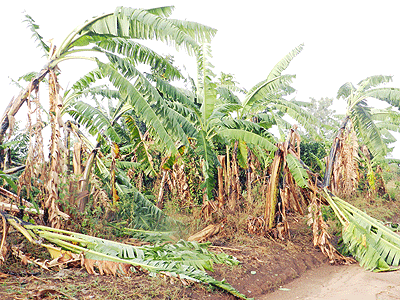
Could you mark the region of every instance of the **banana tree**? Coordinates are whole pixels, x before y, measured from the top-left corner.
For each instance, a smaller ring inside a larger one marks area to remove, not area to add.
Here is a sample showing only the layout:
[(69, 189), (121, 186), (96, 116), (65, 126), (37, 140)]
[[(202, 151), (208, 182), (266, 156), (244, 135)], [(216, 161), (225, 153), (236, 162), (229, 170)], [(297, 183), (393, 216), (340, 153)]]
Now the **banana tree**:
[[(214, 254), (207, 249), (209, 244), (205, 243), (190, 242), (181, 240), (173, 244), (169, 243), (158, 245), (140, 247), (104, 239), (71, 231), (26, 223), (1, 211), (0, 215), (2, 219), (4, 228), (11, 226), (24, 235), (29, 242), (39, 245), (47, 249), (55, 261), (59, 261), (61, 266), (69, 261), (79, 261), (89, 274), (98, 275), (97, 270), (101, 275), (130, 276), (140, 270), (144, 270), (152, 276), (159, 274), (163, 276), (180, 280), (184, 283), (188, 281), (201, 283), (219, 288), (241, 299), (250, 299), (223, 280), (216, 280), (205, 271), (213, 272), (213, 264), (225, 264), (233, 266), (240, 263), (237, 259), (224, 253)], [(5, 253), (6, 230), (4, 230), (2, 242), (0, 246), (1, 254)], [(47, 266), (43, 262), (42, 266)]]
[(138, 9), (123, 7), (118, 7), (115, 12), (102, 15), (94, 18), (75, 28), (63, 41), (59, 47), (47, 44), (37, 32), (37, 26), (31, 17), (27, 16), (31, 29), (40, 45), (47, 55), (48, 61), (43, 68), (31, 81), (28, 87), (24, 89), (16, 99), (10, 102), (1, 120), (0, 141), (2, 143), (10, 123), (19, 109), (26, 101), (31, 93), (36, 90), (40, 82), (53, 70), (59, 71), (58, 66), (63, 61), (80, 59), (96, 61), (96, 57), (92, 57), (82, 54), (93, 53), (102, 53), (101, 49), (111, 50), (119, 54), (132, 57), (138, 63), (142, 62), (162, 68), (165, 64), (156, 53), (137, 42), (139, 40), (157, 40), (186, 49), (190, 54), (198, 48), (198, 42), (208, 42), (215, 33), (215, 29), (193, 22), (168, 19), (173, 10), (173, 6), (149, 9)]
[[(332, 185), (331, 180), (333, 171), (338, 165), (343, 167), (341, 172), (336, 173), (349, 174), (348, 178), (342, 178), (341, 182), (354, 176), (352, 171), (355, 157), (360, 154), (368, 164), (368, 178), (372, 189), (374, 183), (372, 166), (384, 160), (388, 150), (387, 144), (395, 140), (389, 131), (398, 131), (399, 113), (390, 108), (382, 110), (373, 109), (366, 104), (372, 98), (387, 102), (390, 106), (399, 107), (400, 101), (400, 89), (396, 88), (379, 87), (379, 85), (392, 81), (392, 76), (383, 76), (379, 75), (366, 78), (359, 83), (357, 88), (350, 83), (343, 84), (338, 92), (338, 98), (344, 98), (347, 102), (346, 113), (336, 136), (333, 142), (326, 166), (323, 182), (319, 182), (317, 178), (315, 184), (309, 183), (308, 188), (313, 191), (314, 197), (319, 194), (319, 200), (313, 203), (311, 208), (318, 217), (313, 218), (314, 244), (320, 246), (323, 252), (329, 256), (332, 261), (339, 260), (343, 262), (349, 261), (336, 251), (330, 243), (321, 212), (320, 203), (330, 204), (342, 226), (342, 237), (345, 248), (367, 269), (382, 271), (398, 269), (400, 253), (399, 248), (400, 239), (391, 229), (384, 226), (381, 221), (374, 219), (329, 191), (327, 187)], [(363, 144), (362, 151), (358, 151), (358, 143)]]
[[(367, 146), (372, 156), (381, 159), (385, 158), (388, 148), (383, 135), (387, 135), (389, 126), (391, 130), (398, 130), (398, 127), (387, 125), (387, 122), (380, 122), (379, 126), (377, 121), (382, 120), (383, 113), (379, 114), (373, 111), (368, 104), (368, 99), (375, 99), (387, 102), (390, 106), (400, 107), (400, 88), (378, 87), (381, 85), (392, 81), (392, 76), (377, 75), (369, 77), (359, 82), (357, 87), (350, 83), (346, 83), (339, 88), (337, 96), (339, 100), (341, 97), (347, 101), (347, 106), (345, 115), (341, 125), (334, 139), (326, 165), (324, 177), (324, 187), (330, 186), (331, 179), (334, 166), (337, 157), (343, 144), (343, 140), (353, 131), (356, 133), (358, 141)], [(392, 118), (397, 119), (395, 113), (391, 113)], [(349, 155), (354, 156), (358, 152), (354, 152)], [(384, 116), (389, 117), (389, 111)]]
[(286, 97), (295, 91), (290, 85), (291, 81), (297, 76), (288, 74), (282, 74), (289, 66), (290, 62), (304, 49), (302, 43), (284, 56), (274, 67), (270, 72), (265, 80), (261, 81), (249, 90), (246, 94), (242, 106), (238, 111), (238, 119), (247, 120), (253, 120), (267, 129), (276, 124), (280, 134), (280, 138), (284, 140), (285, 136), (284, 130), (288, 130), (293, 126), (282, 117), (289, 116), (305, 128), (314, 138), (318, 135), (312, 125), (314, 121), (313, 117), (302, 107), (308, 104), (294, 100), (287, 100), (283, 97)]
[[(201, 159), (207, 199), (212, 200), (215, 183), (215, 173), (219, 165), (216, 144), (228, 145), (237, 141), (240, 149), (237, 153), (243, 163), (247, 161), (247, 147), (254, 149), (258, 154), (265, 155), (265, 150), (272, 151), (276, 149), (274, 145), (275, 141), (267, 129), (278, 122), (270, 121), (269, 125), (265, 120), (261, 123), (252, 122), (250, 118), (269, 100), (274, 99), (275, 110), (280, 109), (282, 115), (287, 112), (303, 122), (311, 118), (297, 105), (282, 98), (282, 90), (289, 90), (287, 83), (291, 76), (281, 76), (281, 72), (287, 67), (289, 63), (301, 50), (301, 45), (282, 59), (270, 73), (266, 82), (252, 89), (244, 106), (235, 92), (243, 92), (229, 76), (225, 75), (219, 82), (214, 80), (215, 76), (212, 71), (213, 67), (210, 62), (211, 51), (208, 45), (204, 45), (197, 51), (198, 75), (197, 84), (192, 80), (192, 89), (184, 89), (173, 86), (170, 81), (170, 72), (155, 72), (150, 76), (143, 77), (130, 60), (119, 58), (107, 52), (111, 64), (99, 64), (99, 69), (86, 76), (76, 86), (76, 90), (84, 90), (98, 78), (108, 76), (112, 83), (116, 86), (119, 99), (118, 107), (129, 108), (133, 114), (138, 115), (146, 124), (154, 139), (159, 140), (164, 147), (174, 156), (177, 152), (176, 145), (178, 141), (190, 148), (195, 140), (194, 150)], [(102, 115), (95, 116), (96, 111), (87, 109), (87, 105), (80, 102), (73, 107), (80, 112), (72, 113), (76, 117), (86, 115), (86, 121), (76, 119), (85, 125), (96, 120)], [(133, 83), (125, 78), (122, 74), (129, 78), (135, 78)], [(241, 115), (241, 119), (235, 118), (234, 114)], [(92, 122), (98, 125), (108, 123)]]
[[(50, 152), (51, 162), (48, 172), (48, 181), (46, 185), (47, 194), (44, 205), (49, 212), (49, 221), (53, 226), (60, 227), (60, 221), (57, 213), (58, 209), (56, 202), (58, 198), (57, 192), (59, 181), (58, 176), (62, 171), (62, 150), (58, 142), (61, 136), (60, 129), (63, 125), (61, 114), (63, 100), (59, 92), (61, 86), (58, 82), (59, 68), (60, 63), (69, 60), (83, 59), (95, 62), (101, 67), (107, 65), (99, 60), (99, 54), (106, 53), (106, 58), (113, 58), (112, 52), (122, 56), (128, 57), (135, 63), (145, 63), (157, 68), (168, 68), (168, 64), (154, 52), (138, 43), (139, 40), (156, 40), (182, 48), (193, 54), (199, 46), (198, 42), (208, 42), (216, 31), (213, 29), (194, 22), (174, 20), (168, 18), (172, 12), (173, 7), (163, 7), (145, 10), (122, 7), (118, 7), (114, 13), (108, 13), (92, 19), (74, 29), (57, 48), (54, 44), (47, 45), (36, 31), (35, 25), (31, 19), (31, 28), (34, 32), (40, 44), (47, 55), (48, 61), (43, 68), (31, 81), (27, 88), (22, 91), (18, 97), (11, 101), (5, 112), (0, 124), (0, 143), (3, 143), (6, 132), (19, 109), (39, 87), (40, 82), (48, 75), (50, 108), (51, 141)], [(131, 93), (123, 95), (127, 97), (133, 97)], [(86, 56), (90, 53), (96, 56)]]

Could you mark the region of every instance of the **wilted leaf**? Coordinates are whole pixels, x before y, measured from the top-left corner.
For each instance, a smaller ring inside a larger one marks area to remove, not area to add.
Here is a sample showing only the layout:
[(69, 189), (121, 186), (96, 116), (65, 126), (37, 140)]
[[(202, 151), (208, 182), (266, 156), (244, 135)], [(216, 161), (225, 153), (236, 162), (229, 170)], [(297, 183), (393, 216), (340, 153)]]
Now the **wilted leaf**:
[(123, 276), (129, 275), (131, 273), (130, 269), (133, 265), (104, 260), (96, 260), (85, 258), (82, 259), (82, 264), (85, 268), (89, 274), (98, 275), (98, 274), (95, 270), (95, 268), (99, 270), (100, 275), (104, 275)]

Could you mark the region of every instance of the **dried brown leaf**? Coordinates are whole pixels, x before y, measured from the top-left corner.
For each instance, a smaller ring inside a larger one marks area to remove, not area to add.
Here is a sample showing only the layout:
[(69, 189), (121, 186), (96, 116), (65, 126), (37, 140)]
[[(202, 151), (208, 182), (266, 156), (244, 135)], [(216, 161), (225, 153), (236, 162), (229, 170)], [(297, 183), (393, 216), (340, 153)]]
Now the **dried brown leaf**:
[(104, 275), (123, 276), (129, 275), (131, 272), (131, 265), (127, 264), (109, 261), (103, 260), (95, 260), (82, 257), (81, 264), (83, 266), (84, 266), (88, 273), (94, 275), (99, 275), (96, 271), (96, 269), (99, 271), (100, 275)]

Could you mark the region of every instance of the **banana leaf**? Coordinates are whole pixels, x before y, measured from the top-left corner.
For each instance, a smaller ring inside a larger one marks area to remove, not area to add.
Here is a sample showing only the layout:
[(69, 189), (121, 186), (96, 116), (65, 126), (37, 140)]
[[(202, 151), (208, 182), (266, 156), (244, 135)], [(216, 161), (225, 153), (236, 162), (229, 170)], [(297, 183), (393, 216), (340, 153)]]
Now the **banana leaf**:
[(361, 266), (368, 270), (381, 271), (390, 271), (399, 269), (400, 261), (400, 235), (395, 232), (391, 227), (387, 227), (383, 223), (372, 217), (350, 204), (334, 195), (325, 189), (325, 198), (333, 209), (336, 215), (342, 224), (342, 236), (344, 244), (353, 256), (359, 261)]
[(107, 261), (125, 265), (130, 265), (142, 268), (150, 272), (150, 274), (162, 273), (179, 278), (212, 285), (222, 289), (241, 299), (249, 299), (223, 280), (221, 281), (215, 279), (206, 272), (206, 270), (212, 271), (213, 263), (225, 263), (231, 265), (235, 265), (240, 264), (238, 260), (232, 256), (227, 255), (223, 253), (219, 254), (215, 254), (207, 250), (209, 243), (201, 243), (185, 241), (181, 240), (174, 244), (167, 244), (151, 246), (135, 246), (91, 236), (70, 231), (43, 226), (29, 224), (9, 215), (4, 214), (10, 224), (25, 235), (30, 241), (48, 247), (38, 239), (45, 240), (51, 243), (71, 252), (83, 255), (85, 259), (101, 262)]

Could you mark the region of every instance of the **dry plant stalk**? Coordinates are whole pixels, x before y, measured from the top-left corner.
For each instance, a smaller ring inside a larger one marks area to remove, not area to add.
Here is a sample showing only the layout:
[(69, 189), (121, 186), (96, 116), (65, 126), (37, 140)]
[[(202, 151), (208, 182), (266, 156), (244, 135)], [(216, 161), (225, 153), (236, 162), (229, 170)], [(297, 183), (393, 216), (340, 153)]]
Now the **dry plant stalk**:
[(0, 130), (0, 144), (2, 144), (4, 140), (5, 135), (8, 129), (10, 129), (9, 135), (13, 134), (12, 133), (12, 129), (10, 127), (10, 122), (13, 123), (14, 117), (19, 110), (25, 102), (25, 101), (29, 100), (31, 93), (38, 90), (39, 84), (48, 73), (50, 69), (46, 68), (40, 71), (31, 81), (28, 86), (28, 87), (21, 91), (17, 98), (13, 98), (7, 107), (0, 122), (1, 123)]
[(332, 192), (337, 195), (344, 197), (348, 197), (352, 195), (355, 191), (359, 181), (358, 164), (358, 150), (359, 146), (357, 141), (357, 137), (355, 132), (352, 128), (351, 130), (346, 130), (343, 137), (339, 140), (339, 147), (333, 167), (331, 185)]
[(235, 146), (232, 155), (231, 163), (231, 167), (229, 171), (230, 176), (229, 174), (230, 179), (229, 184), (229, 194), (227, 204), (228, 208), (231, 212), (236, 210), (240, 200), (241, 196), (241, 187), (239, 175), (239, 168), (237, 160), (237, 146), (238, 142), (235, 142)]
[(264, 233), (264, 228), (265, 222), (263, 218), (261, 217), (252, 217), (250, 216), (247, 220), (247, 231), (251, 234), (263, 235)]
[(44, 269), (47, 270), (54, 268), (62, 269), (66, 267), (73, 267), (80, 266), (81, 262), (83, 258), (83, 254), (76, 254), (69, 251), (65, 251), (60, 248), (49, 245), (41, 244), (48, 249), (53, 259), (51, 260), (43, 260), (31, 258), (30, 254), (25, 254), (21, 249), (21, 247), (17, 246), (12, 246), (12, 252), (14, 256), (19, 258), (24, 265), (29, 264), (35, 264)]
[[(32, 184), (43, 193), (44, 191), (44, 186), (39, 182), (45, 182), (46, 167), (44, 158), (43, 147), (43, 141), (42, 130), (44, 126), (41, 117), (41, 110), (40, 106), (39, 93), (37, 88), (36, 93), (36, 97), (32, 100), (28, 96), (27, 105), (28, 107), (27, 126), (29, 133), (29, 145), (26, 162), (25, 163), (25, 168), (18, 180), (18, 187), (17, 196), (19, 198), (23, 187), (24, 187), (29, 198)], [(35, 124), (32, 125), (32, 117), (34, 117)], [(32, 101), (35, 105), (35, 109), (32, 108)], [(32, 181), (32, 178), (36, 178), (37, 180)]]
[(314, 191), (311, 199), (311, 203), (309, 206), (308, 222), (307, 223), (309, 226), (312, 225), (313, 235), (313, 243), (315, 247), (319, 247), (322, 252), (329, 260), (330, 264), (348, 264), (356, 262), (354, 259), (344, 256), (340, 253), (337, 250), (330, 241), (331, 237), (327, 231), (328, 225), (323, 219), (321, 208), (321, 202), (317, 196), (317, 192), (316, 181), (313, 189)]
[(2, 220), (2, 229), (3, 227), (2, 233), (2, 237), (0, 247), (0, 266), (5, 260), (5, 258), (7, 254), (9, 246), (8, 248), (8, 245), (6, 239), (8, 231), (8, 228), (6, 218), (2, 215), (1, 214)]
[(202, 242), (215, 235), (221, 231), (224, 227), (224, 220), (222, 223), (209, 225), (200, 231), (192, 235), (188, 238), (188, 241), (191, 241)]
[(65, 169), (65, 161), (62, 157), (62, 152), (63, 148), (60, 129), (63, 125), (61, 118), (60, 109), (62, 106), (62, 99), (59, 94), (60, 87), (54, 70), (50, 70), (49, 75), (49, 104), (51, 132), (50, 149), (50, 162), (47, 181), (45, 188), (47, 193), (44, 206), (48, 211), (48, 221), (51, 226), (55, 228), (61, 228), (62, 224), (60, 214), (60, 210), (57, 202), (59, 198), (58, 195), (58, 191), (60, 183), (60, 174), (62, 174)]
[(211, 201), (204, 201), (201, 210), (201, 216), (202, 216), (207, 220), (211, 219), (213, 213), (217, 213), (220, 210), (218, 205), (218, 201), (214, 201), (210, 200)]
[(246, 181), (247, 203), (248, 205), (252, 203), (253, 202), (252, 197), (252, 188), (253, 176), (255, 169), (253, 161), (255, 160), (255, 156), (249, 149), (247, 161), (248, 167), (246, 171)]
[[(270, 178), (268, 184), (265, 200), (265, 209), (264, 213), (265, 227), (266, 230), (271, 230), (275, 225), (277, 228), (280, 238), (287, 236), (290, 238), (289, 231), (289, 226), (286, 215), (287, 210), (293, 209), (300, 213), (303, 213), (301, 197), (299, 193), (299, 188), (290, 171), (286, 159), (289, 153), (300, 160), (300, 136), (297, 130), (297, 126), (293, 126), (288, 135), (285, 142), (278, 143), (273, 162), (270, 166)], [(278, 213), (281, 219), (277, 225), (276, 217)], [(282, 178), (282, 186), (280, 186), (280, 178)]]
[(219, 208), (222, 208), (223, 207), (225, 203), (225, 199), (226, 195), (224, 187), (224, 178), (226, 175), (226, 156), (222, 155), (218, 155), (218, 160), (221, 166), (217, 168), (218, 178), (218, 203)]
[(73, 168), (74, 174), (78, 176), (82, 174), (82, 143), (80, 142), (75, 142), (73, 148)]
[(387, 195), (389, 195), (388, 196), (390, 200), (390, 195), (387, 190), (385, 181), (383, 177), (383, 171), (381, 167), (381, 166), (378, 165), (376, 168), (377, 179), (376, 182), (376, 188), (377, 192), (380, 196)]
[(118, 193), (116, 187), (116, 161), (119, 157), (120, 159), (120, 151), (118, 146), (114, 141), (112, 144), (111, 150), (111, 154), (112, 158), (110, 170), (111, 175), (112, 195), (112, 202), (114, 207), (115, 207), (119, 199)]
[(187, 177), (185, 171), (185, 165), (183, 164), (179, 165), (175, 163), (172, 168), (172, 169), (168, 171), (168, 175), (169, 175), (166, 180), (169, 189), (173, 196), (177, 197), (179, 199), (181, 207), (185, 206), (190, 205), (192, 201)]
[(163, 207), (164, 189), (166, 180), (168, 173), (168, 171), (167, 170), (163, 170), (163, 175), (161, 181), (159, 190), (157, 203), (156, 206), (161, 209)]
[(270, 167), (270, 179), (268, 183), (267, 193), (265, 200), (265, 206), (264, 219), (266, 223), (266, 228), (269, 229), (273, 228), (275, 218), (277, 199), (279, 191), (278, 185), (279, 183), (279, 176), (281, 168), (282, 160), (281, 154), (282, 152), (279, 147), (275, 153), (274, 159)]

